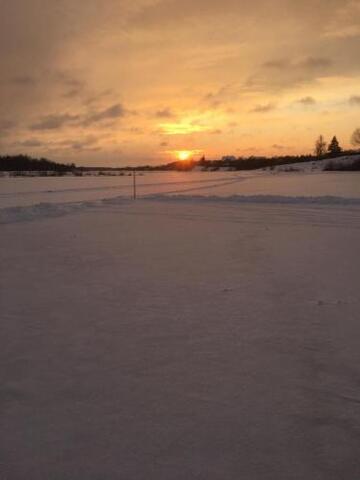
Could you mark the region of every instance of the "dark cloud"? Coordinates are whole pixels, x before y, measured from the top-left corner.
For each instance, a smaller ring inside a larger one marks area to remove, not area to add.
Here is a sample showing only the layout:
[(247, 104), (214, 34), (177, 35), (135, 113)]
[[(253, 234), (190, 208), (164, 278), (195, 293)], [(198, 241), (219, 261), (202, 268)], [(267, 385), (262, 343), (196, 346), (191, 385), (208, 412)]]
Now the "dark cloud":
[(296, 101), (296, 103), (303, 104), (301, 105), (308, 106), (312, 106), (316, 105), (317, 102), (316, 101), (313, 97), (309, 96), (306, 96)]
[(212, 131), (211, 129), (210, 134), (215, 135), (219, 135), (223, 133), (221, 129), (215, 129), (213, 130)]
[(278, 60), (274, 60), (266, 61), (263, 65), (263, 67), (271, 69), (277, 69), (281, 70), (286, 69), (290, 67), (291, 63), (289, 59), (276, 59)]
[(263, 66), (268, 69), (281, 70), (286, 70), (290, 68), (311, 69), (319, 69), (326, 68), (330, 67), (333, 63), (331, 59), (324, 57), (314, 57), (310, 56), (303, 59), (290, 59), (284, 58), (271, 60), (264, 63)]
[(70, 145), (73, 150), (82, 150), (87, 149), (90, 147), (92, 147), (98, 143), (98, 138), (94, 136), (90, 135), (81, 140), (74, 142), (73, 141)]
[(360, 95), (354, 95), (350, 97), (349, 100), (350, 105), (355, 106), (360, 106)]
[(249, 112), (254, 113), (267, 113), (272, 111), (276, 109), (276, 107), (274, 104), (270, 103), (262, 105), (257, 105)]
[(274, 144), (270, 147), (276, 150), (283, 150), (287, 148), (283, 145), (278, 144)]
[(60, 71), (56, 70), (56, 71), (50, 73), (49, 76), (50, 81), (64, 89), (63, 98), (67, 98), (72, 99), (80, 96), (86, 92), (86, 82), (81, 79), (77, 78), (72, 74), (68, 72), (64, 71)]
[(25, 147), (36, 148), (36, 147), (40, 147), (44, 145), (44, 143), (39, 140), (35, 138), (33, 139), (29, 139), (24, 141), (18, 142), (18, 145)]
[(73, 76), (72, 74), (65, 71), (55, 71), (54, 70), (53, 75), (54, 80), (63, 85), (67, 87), (79, 89), (83, 88), (85, 86), (85, 82), (84, 81)]
[(37, 82), (36, 78), (28, 75), (25, 75), (21, 76), (16, 76), (11, 79), (10, 83), (20, 86), (32, 86), (36, 84)]
[(162, 109), (157, 111), (155, 115), (159, 118), (173, 118), (177, 116), (172, 112), (172, 111), (169, 107)]
[(46, 116), (42, 118), (37, 122), (31, 125), (30, 128), (32, 130), (52, 130), (59, 129), (66, 125), (71, 124), (75, 122), (79, 119), (79, 115), (72, 115), (67, 113), (65, 114), (55, 114)]
[(325, 69), (331, 66), (333, 62), (332, 61), (331, 59), (323, 57), (308, 57), (297, 64), (300, 68), (311, 69)]
[(144, 130), (142, 128), (136, 127), (131, 127), (127, 129), (126, 130), (126, 131), (132, 134), (137, 135), (142, 135), (144, 134)]
[(2, 132), (6, 132), (16, 127), (16, 122), (9, 120), (0, 120), (0, 133)]
[(75, 98), (82, 94), (82, 90), (77, 88), (76, 88), (69, 90), (63, 94), (63, 97), (66, 98), (70, 99)]
[[(334, 63), (330, 58), (324, 57), (309, 56), (304, 58), (291, 59), (287, 58), (274, 59), (267, 61), (261, 65), (257, 72), (249, 77), (244, 86), (246, 90), (264, 91), (271, 90), (282, 90), (314, 82), (321, 76), (334, 74)], [(268, 74), (270, 69), (271, 75)]]
[(169, 145), (169, 143), (165, 141), (164, 141), (160, 143), (159, 146), (164, 147), (170, 146)]
[[(152, 2), (141, 9), (137, 13), (133, 18), (133, 21), (136, 25), (154, 28), (161, 26), (172, 26), (194, 21), (198, 22), (199, 18), (208, 20), (212, 18), (218, 20), (223, 17), (228, 16), (230, 11), (232, 18), (227, 21), (242, 19), (255, 16), (257, 20), (261, 19), (262, 21), (278, 19), (284, 16), (284, 8), (288, 18), (297, 18), (299, 22), (307, 22), (312, 25), (316, 24), (320, 24), (329, 16), (332, 9), (340, 4), (340, 0), (317, 0), (317, 10), (314, 15), (314, 7), (313, 0), (302, 0), (302, 2), (295, 0), (273, 2), (270, 12), (267, 0), (225, 0), (221, 1), (217, 0), (198, 0), (195, 2), (192, 0), (161, 0), (156, 2)], [(321, 11), (321, 15), (317, 14)]]
[(107, 120), (111, 120), (120, 118), (126, 115), (129, 112), (120, 104), (116, 104), (103, 110), (85, 115), (83, 118), (79, 115), (73, 115), (68, 113), (60, 114), (54, 114), (43, 117), (37, 122), (30, 126), (30, 130), (56, 130), (68, 125), (77, 125), (88, 126)]
[(101, 93), (91, 95), (84, 101), (84, 105), (90, 105), (95, 103), (101, 100), (106, 97), (110, 96), (115, 92), (111, 89), (106, 89), (106, 90), (99, 92)]
[(264, 69), (268, 69), (282, 71), (287, 71), (290, 69), (295, 69), (304, 71), (310, 70), (327, 69), (333, 65), (332, 59), (324, 57), (310, 57), (312, 56), (301, 59), (276, 59), (265, 62), (262, 66)]
[(85, 119), (83, 123), (86, 126), (106, 120), (116, 119), (124, 117), (128, 112), (123, 106), (123, 105), (119, 103), (100, 111), (93, 113), (89, 114)]
[(207, 93), (202, 100), (205, 104), (211, 108), (216, 109), (226, 103), (230, 101), (234, 101), (237, 95), (237, 89), (235, 85), (222, 85), (219, 89), (212, 92)]

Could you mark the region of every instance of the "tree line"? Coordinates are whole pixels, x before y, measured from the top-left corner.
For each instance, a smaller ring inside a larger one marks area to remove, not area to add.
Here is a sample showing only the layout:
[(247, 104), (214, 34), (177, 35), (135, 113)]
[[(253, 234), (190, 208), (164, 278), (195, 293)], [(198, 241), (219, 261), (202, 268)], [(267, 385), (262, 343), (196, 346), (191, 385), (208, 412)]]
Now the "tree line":
[(63, 172), (67, 172), (74, 171), (77, 167), (73, 164), (64, 164), (55, 162), (44, 158), (36, 159), (31, 157), (27, 155), (15, 155), (13, 156), (7, 155), (5, 156), (0, 156), (0, 171), (20, 172), (23, 171), (44, 171)]
[[(328, 155), (331, 157), (335, 157), (340, 155), (344, 152), (336, 136), (335, 135), (328, 145), (323, 136), (324, 135), (320, 135), (316, 140), (314, 148), (314, 154), (319, 158)], [(356, 147), (360, 147), (360, 128), (357, 128), (353, 133), (350, 140), (352, 144)]]

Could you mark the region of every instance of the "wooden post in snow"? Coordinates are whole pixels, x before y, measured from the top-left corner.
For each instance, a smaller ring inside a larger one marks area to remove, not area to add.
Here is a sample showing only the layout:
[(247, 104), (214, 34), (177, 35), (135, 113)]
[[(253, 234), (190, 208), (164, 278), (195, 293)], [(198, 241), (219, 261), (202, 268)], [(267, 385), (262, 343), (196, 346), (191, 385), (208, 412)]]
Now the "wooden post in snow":
[(133, 198), (135, 201), (137, 197), (136, 184), (136, 172), (137, 171), (133, 170)]

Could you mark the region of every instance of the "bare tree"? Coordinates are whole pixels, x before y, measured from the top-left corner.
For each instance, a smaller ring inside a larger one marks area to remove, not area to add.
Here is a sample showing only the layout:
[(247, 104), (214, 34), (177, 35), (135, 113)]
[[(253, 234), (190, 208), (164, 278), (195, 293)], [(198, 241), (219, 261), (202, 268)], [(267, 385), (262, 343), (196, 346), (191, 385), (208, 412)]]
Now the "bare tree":
[(319, 157), (323, 156), (326, 152), (326, 145), (327, 145), (324, 139), (323, 135), (320, 135), (316, 141), (315, 144), (314, 152), (317, 157)]
[(353, 133), (351, 137), (351, 143), (355, 146), (356, 146), (360, 147), (360, 128), (357, 128)]

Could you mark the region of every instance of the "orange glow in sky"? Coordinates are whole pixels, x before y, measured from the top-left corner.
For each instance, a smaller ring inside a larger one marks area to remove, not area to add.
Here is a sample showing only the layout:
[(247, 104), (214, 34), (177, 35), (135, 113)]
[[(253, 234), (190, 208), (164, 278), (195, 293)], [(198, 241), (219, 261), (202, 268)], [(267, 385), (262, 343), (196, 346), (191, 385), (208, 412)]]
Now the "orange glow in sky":
[(351, 148), (350, 139), (353, 131), (360, 126), (360, 65), (359, 61), (360, 3), (356, 0), (274, 0), (269, 11), (269, 0), (238, 1), (234, 0), (116, 0), (79, 2), (22, 0), (0, 2), (0, 49), (3, 75), (0, 84), (0, 154), (27, 154), (80, 165), (113, 166), (155, 164), (202, 155), (214, 160), (223, 156), (292, 155), (312, 152), (316, 138), (322, 134), (328, 143), (335, 134), (343, 148)]

